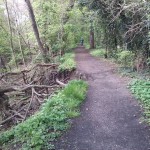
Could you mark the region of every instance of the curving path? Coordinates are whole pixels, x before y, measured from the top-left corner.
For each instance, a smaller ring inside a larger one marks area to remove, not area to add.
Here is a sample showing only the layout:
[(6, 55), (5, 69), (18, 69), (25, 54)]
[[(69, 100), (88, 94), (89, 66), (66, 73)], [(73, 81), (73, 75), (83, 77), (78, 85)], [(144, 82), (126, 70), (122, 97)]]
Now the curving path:
[(56, 150), (150, 150), (150, 128), (146, 124), (140, 123), (141, 113), (140, 107), (137, 102), (132, 96), (127, 88), (126, 89), (127, 84), (126, 80), (118, 75), (114, 71), (114, 65), (104, 60), (99, 60), (93, 57), (83, 48), (80, 47), (76, 49), (76, 59), (78, 66), (78, 70), (81, 72), (89, 75), (89, 88), (86, 101), (82, 106), (81, 117), (74, 120), (71, 128), (56, 144)]

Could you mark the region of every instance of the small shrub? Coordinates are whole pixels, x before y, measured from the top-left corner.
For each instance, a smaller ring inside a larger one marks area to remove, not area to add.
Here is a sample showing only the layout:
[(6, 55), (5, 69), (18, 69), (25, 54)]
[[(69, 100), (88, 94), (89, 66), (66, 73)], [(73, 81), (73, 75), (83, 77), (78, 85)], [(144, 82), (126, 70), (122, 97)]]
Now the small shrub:
[(70, 71), (76, 68), (76, 64), (74, 60), (75, 54), (71, 53), (66, 53), (60, 60), (61, 65), (60, 63), (59, 68), (60, 71), (69, 70)]
[(105, 57), (106, 52), (105, 51), (104, 49), (97, 49), (95, 50), (90, 52), (90, 53), (92, 56), (101, 57)]
[(124, 66), (122, 67), (132, 67), (133, 66), (134, 54), (130, 51), (123, 51), (117, 54), (118, 58), (118, 62)]

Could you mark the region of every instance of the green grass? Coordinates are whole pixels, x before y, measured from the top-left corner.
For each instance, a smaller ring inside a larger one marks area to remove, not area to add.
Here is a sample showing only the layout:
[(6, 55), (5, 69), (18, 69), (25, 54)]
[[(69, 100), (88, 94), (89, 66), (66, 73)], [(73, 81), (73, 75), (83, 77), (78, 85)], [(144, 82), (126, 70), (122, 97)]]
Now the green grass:
[(96, 57), (100, 57), (104, 58), (105, 56), (105, 50), (103, 49), (96, 49), (90, 52), (91, 55)]
[(39, 112), (34, 115), (28, 119), (24, 122), (16, 126), (10, 130), (5, 132), (0, 135), (0, 145), (3, 145), (3, 147), (10, 145), (14, 145), (17, 144), (21, 145), (21, 150), (30, 150), (32, 149), (37, 150), (41, 150), (46, 149), (46, 150), (54, 148), (52, 142), (62, 134), (62, 132), (69, 128), (69, 119), (72, 118), (76, 117), (80, 115), (79, 108), (80, 105), (83, 101), (85, 99), (87, 88), (88, 87), (86, 82), (79, 80), (73, 80), (62, 90), (60, 91), (56, 94), (52, 96), (52, 98), (46, 100), (46, 101), (42, 106)]
[(62, 71), (67, 70), (71, 71), (76, 68), (76, 64), (74, 58), (75, 58), (75, 54), (71, 53), (66, 53), (60, 60), (61, 65), (60, 63), (59, 68), (59, 70)]
[(132, 92), (141, 103), (144, 109), (144, 115), (146, 122), (148, 122), (150, 125), (150, 80), (134, 80), (129, 86), (129, 87)]

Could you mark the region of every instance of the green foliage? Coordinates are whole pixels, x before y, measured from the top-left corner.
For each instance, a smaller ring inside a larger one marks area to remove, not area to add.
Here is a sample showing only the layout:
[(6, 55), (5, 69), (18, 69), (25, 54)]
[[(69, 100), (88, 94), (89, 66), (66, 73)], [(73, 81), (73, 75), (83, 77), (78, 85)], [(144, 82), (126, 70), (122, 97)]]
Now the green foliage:
[[(32, 63), (41, 63), (43, 59), (43, 58), (42, 54), (40, 54), (36, 55), (32, 60)], [(47, 54), (46, 59), (49, 60), (50, 60), (50, 54)]]
[(56, 51), (58, 51), (62, 48), (62, 44), (54, 42), (56, 43), (52, 45), (52, 51), (58, 52)]
[(7, 131), (0, 135), (0, 143), (1, 145), (12, 143), (12, 142), (18, 144), (22, 145), (22, 149), (28, 150), (29, 149), (41, 150), (44, 149), (52, 149), (54, 148), (52, 144), (51, 144), (55, 139), (61, 135), (62, 131), (65, 131), (69, 126), (69, 119), (72, 118), (79, 116), (79, 107), (85, 98), (87, 89), (87, 85), (88, 84), (83, 81), (79, 80), (74, 80), (69, 83), (64, 89), (60, 91), (51, 98), (46, 100), (46, 101), (42, 106), (40, 111), (28, 119), (24, 122), (20, 124), (8, 131)]
[(105, 55), (106, 53), (104, 49), (95, 49), (95, 50), (90, 52), (91, 55), (98, 57), (105, 57)]
[(150, 66), (150, 56), (147, 60), (147, 65)]
[(131, 78), (138, 78), (138, 73), (132, 70), (134, 69), (130, 68), (120, 67), (118, 70), (119, 73), (123, 76), (127, 76)]
[[(150, 54), (150, 49), (148, 48), (149, 34), (150, 34), (148, 30), (146, 28), (150, 26), (148, 22), (150, 18), (148, 14), (150, 9), (148, 6), (149, 6), (149, 2), (147, 1), (135, 0), (134, 1), (128, 0), (124, 1), (124, 0), (113, 1), (107, 0), (78, 0), (78, 2), (81, 8), (82, 9), (86, 7), (89, 9), (89, 12), (94, 12), (92, 16), (91, 17), (91, 24), (93, 25), (95, 38), (95, 42), (96, 46), (102, 45), (104, 47), (108, 49), (108, 54), (112, 54), (110, 55), (113, 56), (118, 47), (125, 49), (130, 50), (135, 54), (137, 54), (137, 51), (142, 52), (143, 57), (148, 56), (149, 58)], [(139, 29), (138, 33), (133, 31), (132, 29), (138, 24), (146, 22), (144, 21), (147, 20), (147, 21), (146, 25), (142, 25)], [(118, 7), (118, 6), (126, 5), (128, 9), (125, 9), (124, 14), (118, 12), (122, 11), (122, 7)], [(118, 14), (115, 19), (114, 14)], [(136, 16), (135, 13), (135, 8), (136, 10)]]
[(129, 85), (131, 86), (129, 86), (132, 92), (140, 101), (143, 106), (144, 109), (144, 113), (146, 121), (150, 124), (150, 80), (135, 80)]
[(56, 1), (51, 0), (47, 1), (43, 0), (37, 0), (33, 2), (34, 9), (36, 16), (37, 24), (38, 24), (41, 35), (41, 37), (46, 41), (44, 41), (52, 50), (56, 52), (60, 50), (65, 50), (73, 48), (77, 46), (82, 36), (87, 43), (88, 38), (87, 34), (88, 34), (87, 30), (88, 24), (84, 24), (85, 18), (82, 13), (79, 9), (76, 3), (73, 8), (69, 9), (68, 8), (70, 4), (70, 1), (66, 0), (67, 1), (54, 0)]
[(74, 59), (75, 55), (76, 54), (70, 53), (66, 53), (60, 60), (61, 65), (60, 63), (59, 68), (59, 70), (62, 71), (66, 70), (70, 70), (70, 71), (76, 68), (76, 64)]
[(86, 49), (90, 49), (90, 47), (89, 43), (85, 43), (84, 45)]
[(134, 54), (130, 51), (123, 51), (117, 54), (118, 58), (118, 62), (124, 66), (122, 67), (132, 67), (133, 66)]
[(0, 20), (0, 55), (3, 56), (7, 57), (9, 60), (11, 57), (11, 50), (9, 46), (9, 41), (10, 43), (9, 38), (9, 36), (7, 20), (6, 16), (4, 15), (4, 11), (5, 11), (3, 7), (1, 7), (0, 10), (0, 17), (1, 15)]

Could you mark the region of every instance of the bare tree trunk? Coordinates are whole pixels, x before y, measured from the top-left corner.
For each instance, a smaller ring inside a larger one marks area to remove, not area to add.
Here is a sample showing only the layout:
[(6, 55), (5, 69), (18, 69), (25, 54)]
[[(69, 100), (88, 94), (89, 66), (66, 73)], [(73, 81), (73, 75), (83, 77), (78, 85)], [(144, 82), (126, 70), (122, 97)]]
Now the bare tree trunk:
[(108, 58), (108, 34), (106, 28), (105, 29), (105, 58)]
[(30, 0), (25, 0), (26, 3), (28, 7), (29, 15), (31, 20), (34, 33), (37, 41), (38, 45), (43, 57), (43, 60), (46, 64), (47, 60), (47, 54), (46, 49), (45, 49), (41, 40), (40, 37), (37, 25), (35, 18), (35, 17), (32, 5), (31, 4)]
[(10, 17), (8, 6), (7, 0), (4, 0), (4, 1), (6, 8), (8, 20), (8, 24), (10, 32), (10, 45), (12, 53), (13, 58), (15, 62), (16, 67), (18, 68), (18, 67), (15, 54), (13, 43), (12, 36), (12, 30), (11, 26)]
[[(28, 48), (28, 49), (30, 53), (30, 56), (29, 54), (31, 61), (32, 59), (32, 55), (30, 42), (28, 34), (27, 34), (25, 38), (21, 33), (20, 34), (19, 32), (20, 36)], [(27, 26), (26, 22), (28, 21), (25, 21), (25, 26)], [(24, 29), (28, 31), (28, 28), (26, 28)]]
[(20, 34), (21, 29), (19, 25), (19, 18), (20, 20), (19, 16), (18, 11), (19, 13), (19, 7), (16, 1), (14, 0), (13, 0), (13, 4), (14, 6), (12, 7), (16, 8), (15, 7), (18, 9), (14, 9), (15, 16), (14, 20), (15, 19), (16, 30), (18, 38), (19, 49), (20, 49), (22, 59), (24, 67), (25, 65), (26, 67), (25, 59), (24, 50), (23, 52), (22, 46)]
[(95, 43), (94, 34), (93, 21), (91, 19), (90, 24), (90, 49), (94, 49), (95, 47)]
[[(64, 13), (62, 5), (63, 5), (63, 1), (60, 2), (61, 6), (61, 11), (62, 13), (60, 15), (60, 30), (59, 39), (62, 45), (63, 42), (64, 30), (64, 20), (63, 19), (65, 15), (65, 13)], [(60, 53), (60, 58), (62, 56), (63, 52), (63, 50), (61, 46)]]
[(95, 47), (94, 37), (94, 33), (92, 29), (90, 32), (90, 49), (94, 49)]
[(18, 22), (16, 20), (16, 25), (17, 29), (18, 39), (19, 47), (21, 54), (23, 62), (23, 65), (26, 66), (25, 59), (24, 52), (22, 48), (21, 41), (21, 39), (19, 31)]
[(0, 122), (2, 122), (4, 118), (4, 112), (7, 112), (9, 106), (9, 102), (8, 97), (4, 94), (0, 94)]
[(5, 63), (2, 56), (0, 56), (0, 74), (6, 72), (7, 70)]

